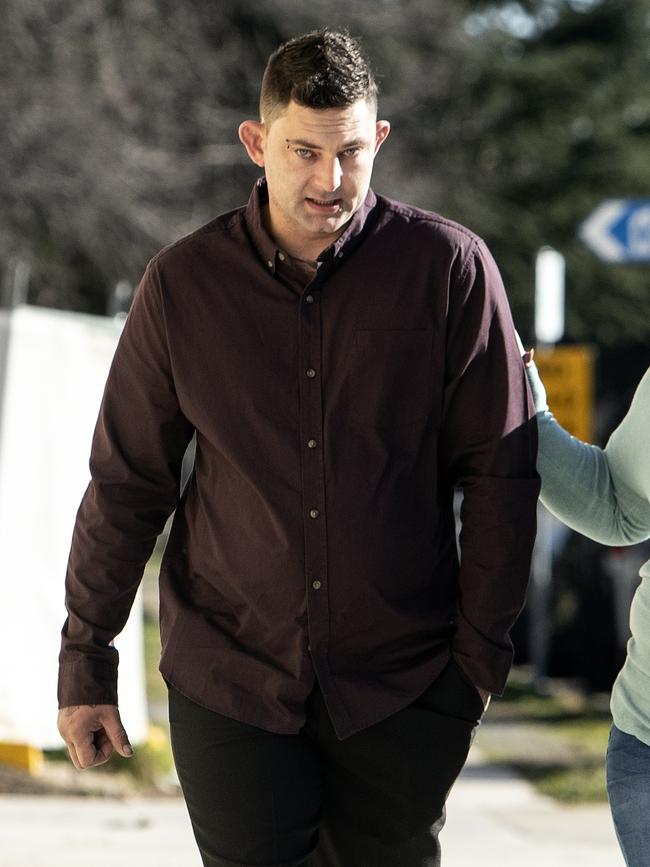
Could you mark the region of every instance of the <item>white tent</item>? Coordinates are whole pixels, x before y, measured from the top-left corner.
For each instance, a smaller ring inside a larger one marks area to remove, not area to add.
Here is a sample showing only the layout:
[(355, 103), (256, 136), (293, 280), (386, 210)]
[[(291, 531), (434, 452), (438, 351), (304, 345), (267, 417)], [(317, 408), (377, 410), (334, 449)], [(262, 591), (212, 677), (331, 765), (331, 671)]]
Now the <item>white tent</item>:
[[(0, 630), (0, 742), (21, 743), (42, 748), (59, 747), (62, 743), (56, 728), (56, 680), (61, 627), (65, 618), (64, 579), (76, 511), (90, 478), (88, 466), (91, 439), (107, 374), (123, 323), (110, 318), (22, 305), (12, 310), (0, 311)], [(145, 741), (147, 725), (142, 626), (142, 605), (139, 593), (127, 626), (115, 642), (120, 654), (120, 708), (126, 729), (133, 743)]]

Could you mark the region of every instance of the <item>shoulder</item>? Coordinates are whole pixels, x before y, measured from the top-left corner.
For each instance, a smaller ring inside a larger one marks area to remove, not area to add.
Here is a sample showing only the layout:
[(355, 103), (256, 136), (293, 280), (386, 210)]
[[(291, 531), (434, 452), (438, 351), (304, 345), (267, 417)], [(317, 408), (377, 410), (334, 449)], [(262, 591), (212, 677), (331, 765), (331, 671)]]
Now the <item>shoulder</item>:
[(243, 230), (245, 207), (243, 206), (219, 215), (197, 228), (164, 246), (153, 255), (148, 264), (147, 269), (154, 268), (161, 272), (187, 266), (188, 262), (194, 261), (207, 253), (219, 251), (228, 241), (234, 235)]
[(462, 254), (470, 255), (487, 248), (483, 239), (470, 229), (459, 223), (440, 214), (382, 196), (377, 194), (377, 205), (379, 213), (379, 228), (385, 227), (389, 231), (399, 232), (417, 239), (427, 237), (441, 246), (445, 246)]
[(377, 200), (378, 217), (376, 223), (378, 236), (383, 248), (397, 249), (417, 262), (419, 267), (428, 271), (447, 283), (453, 295), (462, 303), (469, 293), (501, 298), (504, 294), (502, 279), (497, 265), (484, 240), (475, 232), (463, 225), (442, 215), (378, 195)]

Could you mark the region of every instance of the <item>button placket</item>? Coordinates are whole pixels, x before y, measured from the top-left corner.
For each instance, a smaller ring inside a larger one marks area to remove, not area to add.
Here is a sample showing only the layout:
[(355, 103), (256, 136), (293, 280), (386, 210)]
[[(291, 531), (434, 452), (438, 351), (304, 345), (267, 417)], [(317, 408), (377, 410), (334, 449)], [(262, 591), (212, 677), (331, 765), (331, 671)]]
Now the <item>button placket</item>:
[(300, 339), (301, 369), (303, 373), (300, 377), (300, 410), (301, 450), (304, 514), (305, 562), (305, 579), (308, 592), (308, 638), (314, 666), (320, 672), (326, 671), (329, 621), (329, 602), (327, 590), (327, 566), (325, 492), (324, 482), (325, 474), (323, 448), (321, 448), (323, 424), (322, 391), (322, 378), (317, 372), (321, 370), (321, 306), (319, 288), (312, 285), (302, 298), (300, 324)]

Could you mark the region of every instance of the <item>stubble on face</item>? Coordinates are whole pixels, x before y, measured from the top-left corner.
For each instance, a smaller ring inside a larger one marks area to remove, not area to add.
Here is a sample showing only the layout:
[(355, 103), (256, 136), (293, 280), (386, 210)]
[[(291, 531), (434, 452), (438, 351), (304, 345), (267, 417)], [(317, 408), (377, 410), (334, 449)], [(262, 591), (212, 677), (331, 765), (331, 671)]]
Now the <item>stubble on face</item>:
[(376, 114), (374, 108), (363, 100), (351, 106), (339, 109), (311, 109), (291, 102), (265, 132), (264, 164), (269, 194), (268, 227), (275, 240), (295, 255), (308, 251), (310, 258), (314, 258), (340, 235), (353, 215), (363, 202), (368, 191), (376, 145)]

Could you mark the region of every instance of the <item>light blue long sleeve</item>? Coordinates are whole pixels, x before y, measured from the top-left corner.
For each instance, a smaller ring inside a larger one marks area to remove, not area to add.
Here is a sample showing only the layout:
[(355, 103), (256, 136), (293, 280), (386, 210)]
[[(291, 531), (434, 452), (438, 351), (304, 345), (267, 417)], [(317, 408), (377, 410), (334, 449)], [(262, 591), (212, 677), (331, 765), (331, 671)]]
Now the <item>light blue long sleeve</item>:
[(536, 408), (539, 433), (538, 470), (542, 480), (541, 499), (550, 511), (570, 527), (604, 544), (615, 545), (633, 544), (650, 537), (650, 368), (646, 373), (638, 387), (627, 415), (613, 434), (604, 450), (576, 439), (558, 424), (547, 405), (545, 390), (536, 367), (533, 363), (527, 370)]
[[(587, 444), (573, 437), (558, 424), (550, 411), (537, 413), (540, 444), (537, 463), (542, 482), (541, 499), (550, 511), (570, 527), (599, 542), (609, 545), (633, 544), (644, 540), (650, 536), (650, 501), (627, 484), (623, 467), (619, 467), (619, 460), (612, 458), (610, 444), (604, 451), (596, 446)], [(638, 462), (640, 455), (638, 450), (626, 457), (626, 462)], [(646, 435), (646, 449), (650, 448), (650, 436)]]
[[(546, 405), (546, 396), (536, 368), (532, 366), (528, 371), (537, 410), (539, 434), (538, 471), (542, 479), (541, 498), (549, 510), (569, 526), (597, 541), (611, 545), (631, 544), (650, 538), (650, 367), (641, 380), (625, 418), (611, 436), (604, 450), (571, 437), (557, 422)], [(633, 599), (630, 612), (631, 634), (626, 661), (613, 687), (611, 705), (614, 721), (619, 729), (650, 745), (650, 560), (641, 567), (640, 573), (642, 580)]]

